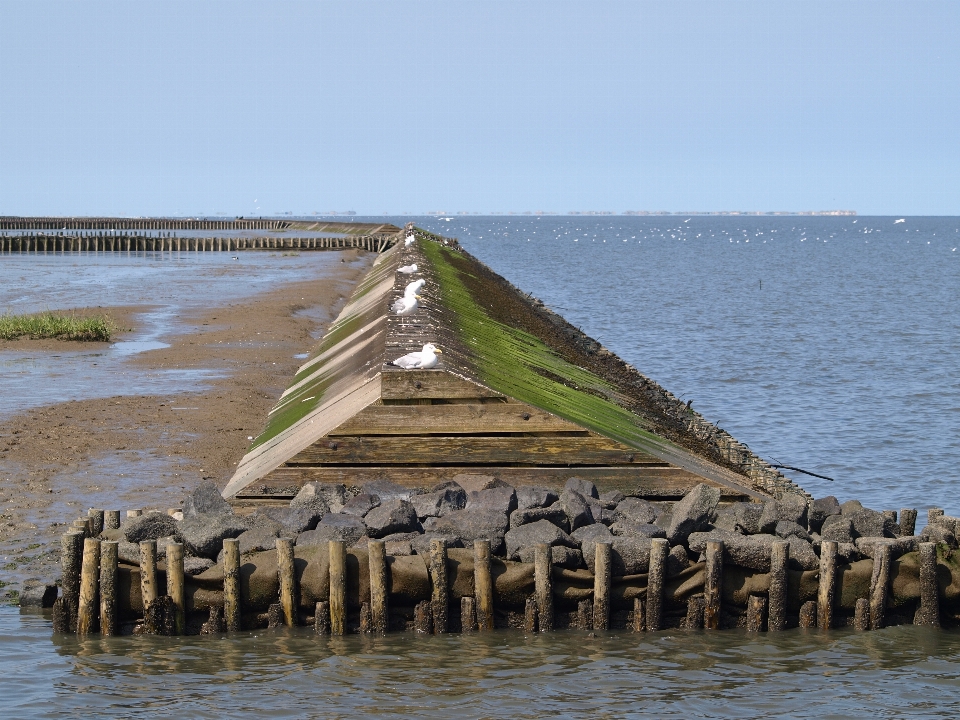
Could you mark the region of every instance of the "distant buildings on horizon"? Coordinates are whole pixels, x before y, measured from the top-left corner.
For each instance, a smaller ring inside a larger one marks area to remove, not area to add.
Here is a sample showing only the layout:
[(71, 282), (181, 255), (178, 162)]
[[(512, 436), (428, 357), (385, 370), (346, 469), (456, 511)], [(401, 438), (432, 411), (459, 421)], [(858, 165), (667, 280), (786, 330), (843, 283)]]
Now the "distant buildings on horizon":
[(460, 211), (453, 213), (442, 211), (430, 211), (422, 214), (429, 216), (466, 215), (487, 215), (500, 216), (523, 215), (546, 216), (566, 215), (593, 216), (613, 216), (617, 215), (634, 216), (750, 216), (857, 216), (857, 211), (847, 210), (799, 211), (700, 211), (675, 212), (667, 211), (624, 211), (619, 213), (611, 211), (569, 211), (565, 212), (543, 211), (531, 211), (491, 212), (487, 213)]

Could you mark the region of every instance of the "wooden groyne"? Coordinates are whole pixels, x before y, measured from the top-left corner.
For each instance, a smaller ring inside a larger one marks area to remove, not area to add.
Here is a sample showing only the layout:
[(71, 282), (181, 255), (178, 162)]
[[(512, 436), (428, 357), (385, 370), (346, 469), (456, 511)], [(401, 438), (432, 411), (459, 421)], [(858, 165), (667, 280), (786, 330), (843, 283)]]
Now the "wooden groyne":
[(0, 233), (0, 253), (109, 252), (234, 252), (248, 250), (339, 250), (357, 248), (372, 252), (382, 252), (397, 242), (397, 236), (384, 234), (337, 237), (244, 236), (204, 237), (179, 236), (172, 233), (160, 236), (143, 232), (124, 231), (89, 231), (77, 233), (57, 232), (48, 233), (40, 232), (13, 234)]

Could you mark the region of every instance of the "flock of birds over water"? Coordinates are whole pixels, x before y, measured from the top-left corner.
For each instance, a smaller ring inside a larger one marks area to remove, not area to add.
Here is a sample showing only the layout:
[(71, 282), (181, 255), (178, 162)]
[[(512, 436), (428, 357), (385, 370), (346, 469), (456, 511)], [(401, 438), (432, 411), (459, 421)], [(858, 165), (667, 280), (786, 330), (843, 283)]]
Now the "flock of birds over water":
[[(422, 350), (409, 353), (387, 364), (406, 369), (430, 369), (436, 367), (439, 361), (438, 355), (443, 352), (431, 342), (423, 345)], [(401, 317), (411, 316), (418, 310), (421, 297), (417, 294), (425, 284), (425, 280), (421, 278), (411, 282), (406, 285), (403, 296), (395, 301), (391, 307), (391, 311)], [(417, 264), (412, 264), (398, 268), (397, 273), (404, 275), (411, 275), (419, 271)], [(404, 246), (408, 247), (415, 242), (415, 236), (411, 233), (406, 236)]]

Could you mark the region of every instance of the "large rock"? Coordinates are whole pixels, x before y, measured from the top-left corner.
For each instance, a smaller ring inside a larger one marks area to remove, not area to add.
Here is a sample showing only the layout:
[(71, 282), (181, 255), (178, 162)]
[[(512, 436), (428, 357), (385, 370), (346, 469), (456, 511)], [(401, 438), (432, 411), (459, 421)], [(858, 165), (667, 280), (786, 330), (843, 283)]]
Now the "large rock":
[(212, 482), (203, 482), (191, 494), (186, 497), (183, 506), (183, 514), (184, 518), (205, 514), (233, 514), (233, 509), (230, 505), (222, 496), (220, 492)]
[(483, 490), (470, 492), (467, 497), (466, 508), (475, 510), (502, 513), (506, 516), (518, 508), (515, 489), (507, 485), (500, 485), (495, 487), (488, 488)]
[(215, 565), (211, 559), (203, 557), (184, 556), (184, 571), (185, 575), (193, 576), (201, 574)]
[(616, 490), (600, 493), (599, 502), (604, 509), (613, 510), (617, 507), (619, 503), (626, 499), (626, 496), (621, 492)]
[(349, 499), (345, 485), (336, 483), (307, 482), (289, 504), (291, 508), (311, 507), (321, 510), (323, 515), (329, 512), (339, 512)]
[(822, 525), (820, 534), (821, 538), (821, 542), (828, 541), (851, 544), (854, 543), (856, 537), (853, 530), (853, 526), (849, 518), (839, 515), (831, 515), (826, 518)]
[(414, 495), (418, 494), (418, 490), (397, 484), (385, 479), (381, 479), (365, 483), (362, 487), (362, 492), (366, 494), (378, 496), (383, 504), (391, 500), (404, 500), (409, 501)]
[(419, 524), (416, 510), (410, 501), (399, 499), (385, 500), (377, 507), (369, 511), (364, 518), (364, 522), (371, 537), (378, 538), (395, 533), (412, 531), (418, 528)]
[(691, 564), (686, 549), (681, 544), (671, 547), (667, 558), (666, 569), (666, 577), (672, 577), (678, 574), (684, 570)]
[(648, 570), (652, 539), (638, 536), (613, 536), (605, 525), (596, 524), (578, 529), (570, 536), (581, 543), (581, 554), (586, 565), (591, 572), (595, 572), (596, 547), (597, 543), (606, 543), (611, 545), (611, 572), (613, 576), (619, 576), (643, 573)]
[(569, 526), (573, 532), (581, 527), (589, 526), (595, 523), (592, 511), (586, 499), (579, 493), (568, 488), (561, 495), (560, 502), (567, 516)]
[(510, 528), (516, 528), (528, 524), (537, 522), (543, 520), (550, 522), (565, 532), (570, 531), (569, 522), (566, 513), (561, 504), (558, 502), (548, 507), (537, 507), (525, 509), (517, 509), (510, 516)]
[(410, 499), (420, 520), (429, 517), (439, 517), (448, 512), (465, 508), (467, 499), (466, 492), (458, 484), (453, 484), (454, 486), (424, 494), (414, 496)]
[(899, 538), (861, 537), (856, 540), (856, 549), (863, 555), (870, 558), (875, 559), (877, 553), (877, 549), (881, 546), (890, 546), (891, 559), (896, 559), (907, 553), (917, 551), (919, 543), (916, 537), (910, 536)]
[(823, 497), (814, 500), (810, 509), (808, 521), (810, 530), (816, 532), (820, 531), (825, 520), (828, 517), (841, 514), (841, 507), (836, 497), (832, 496)]
[(58, 595), (58, 589), (56, 584), (45, 582), (35, 578), (31, 578), (23, 581), (20, 588), (18, 601), (20, 607), (41, 608), (48, 608), (52, 607)]
[(958, 548), (958, 543), (956, 535), (946, 527), (936, 524), (927, 525), (917, 538), (918, 542), (926, 542), (943, 543), (952, 550)]
[(469, 474), (458, 474), (451, 480), (460, 486), (468, 493), (495, 487), (504, 483), (491, 475)]
[(848, 500), (840, 505), (841, 514), (848, 515), (864, 509), (859, 500)]
[(559, 495), (551, 489), (531, 486), (521, 486), (516, 488), (516, 493), (518, 510), (522, 510), (532, 508), (542, 508), (550, 506), (559, 500)]
[(894, 537), (895, 533), (891, 532), (887, 533), (887, 524), (881, 512), (868, 509), (862, 509), (847, 513), (842, 516), (850, 520), (855, 538), (860, 537)]
[(778, 521), (786, 521), (795, 523), (806, 529), (808, 522), (808, 506), (805, 498), (794, 493), (787, 493), (779, 500), (768, 501), (764, 503), (759, 522), (761, 533), (773, 533)]
[(688, 536), (706, 524), (719, 502), (720, 496), (720, 489), (703, 484), (699, 484), (688, 492), (685, 497), (673, 506), (671, 523), (667, 531), (667, 538), (672, 545), (685, 542)]
[(611, 532), (616, 536), (656, 538), (662, 538), (666, 537), (666, 532), (664, 528), (654, 524), (633, 522), (627, 519), (623, 519), (610, 525)]
[[(578, 569), (584, 566), (582, 555), (580, 549), (560, 545), (556, 545), (551, 547), (551, 556), (552, 564), (558, 566), (570, 569)], [(535, 545), (519, 549), (518, 556), (520, 561), (526, 563), (534, 563), (535, 559)]]
[(509, 526), (508, 515), (484, 509), (467, 507), (467, 508), (450, 512), (439, 518), (432, 524), (431, 531), (446, 535), (461, 537), (465, 547), (471, 547), (476, 539), (490, 539), (492, 553), (498, 555), (503, 552), (504, 544), (504, 538)]
[(248, 529), (247, 523), (242, 519), (234, 515), (219, 514), (221, 515), (208, 515), (185, 518), (179, 524), (179, 535), (183, 540), (189, 554), (202, 557), (216, 558), (221, 549), (224, 538), (236, 538)]
[(599, 499), (599, 494), (595, 484), (591, 481), (575, 477), (570, 477), (565, 484), (565, 490), (572, 490), (578, 493), (586, 499)]
[(713, 523), (715, 527), (747, 535), (760, 533), (760, 519), (764, 508), (763, 504), (748, 502), (737, 502), (726, 506), (719, 507), (716, 512), (716, 517)]
[(287, 536), (293, 536), (305, 531), (315, 528), (317, 523), (326, 515), (318, 504), (312, 504), (295, 507), (275, 507), (259, 508), (257, 514), (268, 517), (280, 525), (280, 534)]
[(546, 520), (539, 520), (510, 530), (505, 533), (506, 553), (507, 559), (517, 559), (521, 549), (542, 544), (553, 545), (562, 545), (575, 548), (578, 544), (566, 533), (558, 527)]
[(714, 540), (724, 542), (725, 558), (731, 563), (742, 567), (765, 572), (769, 571), (771, 550), (774, 542), (785, 541), (790, 542), (790, 565), (806, 570), (819, 568), (819, 560), (810, 543), (793, 536), (784, 540), (774, 535), (762, 534), (747, 536), (728, 530), (715, 529), (711, 531), (692, 533), (688, 539), (689, 549), (695, 553), (702, 554), (705, 550), (707, 542)]
[(595, 544), (598, 542), (604, 542), (612, 544), (614, 536), (608, 527), (600, 523), (595, 523), (575, 529), (570, 535), (572, 539), (579, 543), (582, 554), (589, 567), (593, 567), (592, 563), (595, 555)]
[(362, 518), (372, 509), (379, 506), (381, 502), (379, 496), (362, 493), (351, 498), (345, 503), (340, 512)]
[(447, 534), (433, 533), (426, 533), (413, 538), (410, 542), (413, 553), (426, 557), (430, 556), (431, 541), (435, 539), (445, 539), (447, 548), (456, 548), (463, 547), (463, 541), (459, 536)]
[(276, 548), (276, 541), (279, 536), (279, 532), (269, 528), (260, 527), (252, 529), (246, 531), (237, 536), (239, 543), (239, 550), (241, 555), (256, 552), (270, 550)]
[(633, 497), (629, 497), (624, 499), (616, 505), (614, 516), (614, 522), (620, 522), (624, 520), (634, 523), (651, 524), (655, 522), (659, 513), (654, 505), (647, 501), (640, 498)]
[(347, 546), (351, 546), (367, 533), (367, 529), (363, 522), (355, 516), (337, 513), (330, 513), (322, 519), (315, 529), (301, 533), (296, 540), (296, 545), (325, 545), (331, 540), (337, 540), (344, 541)]
[(133, 518), (127, 519), (124, 523), (122, 528), (125, 539), (131, 543), (138, 543), (145, 540), (154, 540), (173, 535), (178, 535), (178, 523), (169, 515), (157, 512), (152, 512)]
[(780, 520), (775, 525), (773, 534), (781, 538), (796, 537), (806, 541), (810, 541), (811, 537), (803, 527), (795, 522), (784, 520)]

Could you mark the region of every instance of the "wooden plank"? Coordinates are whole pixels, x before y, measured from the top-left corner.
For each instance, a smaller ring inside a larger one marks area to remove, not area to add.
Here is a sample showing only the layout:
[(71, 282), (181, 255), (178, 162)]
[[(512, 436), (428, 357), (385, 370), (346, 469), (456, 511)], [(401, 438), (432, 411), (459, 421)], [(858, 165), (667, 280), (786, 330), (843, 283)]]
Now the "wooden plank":
[[(360, 467), (290, 467), (283, 466), (275, 469), (237, 495), (238, 499), (254, 499), (259, 495), (267, 498), (292, 497), (305, 482), (332, 482), (355, 486), (378, 479), (385, 479), (410, 487), (428, 488), (439, 482), (450, 480), (462, 474), (496, 477), (514, 486), (531, 485), (561, 489), (569, 478), (575, 476), (593, 481), (601, 492), (616, 490), (649, 498), (678, 499), (699, 483), (716, 484), (679, 468), (640, 466), (562, 468), (455, 466), (429, 467), (368, 466)], [(734, 488), (719, 486), (724, 500), (748, 499), (746, 492), (740, 493)]]
[(415, 405), (383, 405), (369, 406), (330, 432), (331, 436), (356, 435), (408, 435), (413, 431), (421, 435), (439, 434), (444, 435), (523, 432), (587, 432), (583, 428), (546, 412), (523, 404), (492, 403), (486, 404)]
[(346, 464), (460, 464), (526, 464), (575, 466), (650, 464), (667, 466), (662, 460), (596, 434), (585, 436), (534, 436), (519, 434), (513, 436), (387, 436), (326, 438), (319, 440), (287, 461), (287, 465)]
[(382, 386), (382, 399), (387, 400), (411, 399), (484, 398), (503, 398), (503, 395), (483, 386), (470, 382), (443, 370), (393, 370), (385, 369), (383, 373)]

